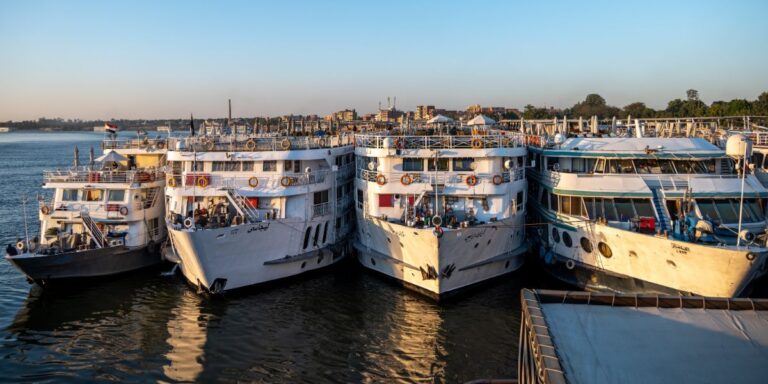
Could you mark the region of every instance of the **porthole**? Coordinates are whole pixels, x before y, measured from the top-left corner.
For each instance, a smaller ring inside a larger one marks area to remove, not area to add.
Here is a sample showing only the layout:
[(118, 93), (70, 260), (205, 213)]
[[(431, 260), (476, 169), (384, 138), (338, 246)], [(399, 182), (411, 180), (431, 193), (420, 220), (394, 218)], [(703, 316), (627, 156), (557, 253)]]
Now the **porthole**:
[(601, 242), (598, 243), (598, 249), (602, 256), (606, 258), (608, 258), (612, 257), (612, 249), (605, 243), (601, 241)]
[(552, 230), (552, 238), (555, 243), (559, 243), (560, 241), (560, 235), (557, 229), (558, 228), (553, 227)]
[(505, 269), (508, 269), (510, 264), (510, 262), (508, 259), (505, 264)]
[(374, 265), (375, 267), (376, 263), (375, 260), (373, 259), (375, 258), (371, 258), (370, 260), (372, 265)]
[(306, 262), (302, 262), (301, 267), (302, 269), (306, 267)]
[(580, 244), (582, 248), (585, 252), (590, 253), (593, 251), (593, 246), (590, 240), (585, 237), (580, 238)]
[(563, 230), (562, 236), (563, 244), (567, 247), (569, 248), (572, 247), (573, 243), (572, 244), (572, 239), (568, 232), (564, 231)]

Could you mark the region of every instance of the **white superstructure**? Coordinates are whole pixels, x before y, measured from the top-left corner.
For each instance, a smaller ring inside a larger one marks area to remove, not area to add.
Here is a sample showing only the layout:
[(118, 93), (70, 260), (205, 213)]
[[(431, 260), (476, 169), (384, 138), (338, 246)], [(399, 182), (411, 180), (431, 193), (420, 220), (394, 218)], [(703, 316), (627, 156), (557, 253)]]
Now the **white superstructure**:
[(345, 240), (354, 224), (354, 212), (351, 208), (353, 167), (354, 163), (351, 135), (293, 136), (262, 134), (214, 133), (215, 124), (207, 124), (200, 135), (176, 140), (168, 155), (169, 176), (166, 191), (170, 239), (185, 278), (192, 284), (204, 290), (215, 293), (292, 276), (333, 264), (347, 253)]
[(540, 243), (539, 252), (547, 270), (562, 280), (591, 289), (625, 292), (670, 292), (721, 297), (741, 295), (753, 280), (763, 274), (767, 266), (765, 202), (768, 192), (751, 173), (739, 174), (731, 154), (700, 138), (586, 137), (566, 137), (559, 133), (554, 139), (530, 135), (529, 176), (531, 183), (530, 200), (534, 221), (547, 223), (535, 231)]
[(450, 292), (518, 269), (523, 263), (525, 251), (524, 236), (526, 181), (523, 167), (526, 149), (519, 134), (495, 130), (487, 126), (446, 126), (441, 123), (423, 127), (356, 134), (356, 204), (358, 223), (357, 249), (360, 262), (367, 268), (388, 275), (425, 294), (438, 298)]

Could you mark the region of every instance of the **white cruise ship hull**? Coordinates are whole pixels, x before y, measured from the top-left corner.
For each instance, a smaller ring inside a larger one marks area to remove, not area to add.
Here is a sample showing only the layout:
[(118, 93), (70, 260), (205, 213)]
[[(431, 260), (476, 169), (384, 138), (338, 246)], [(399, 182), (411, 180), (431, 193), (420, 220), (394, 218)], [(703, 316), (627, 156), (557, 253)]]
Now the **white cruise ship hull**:
[[(318, 245), (314, 245), (314, 237), (310, 237), (308, 247), (303, 248), (305, 225), (304, 221), (292, 223), (280, 219), (258, 223), (212, 229), (196, 230), (168, 228), (174, 250), (180, 261), (180, 268), (187, 281), (200, 289), (213, 293), (217, 293), (294, 276), (329, 266), (341, 260), (347, 254), (345, 241), (334, 243), (335, 232), (329, 227), (325, 244), (321, 242), (323, 234), (319, 235)], [(308, 226), (315, 228), (323, 221), (309, 222)]]
[[(768, 253), (765, 248), (731, 247), (722, 247), (676, 240), (662, 236), (654, 236), (588, 222), (573, 225), (561, 223), (548, 225), (544, 241), (547, 245), (540, 248), (539, 253), (546, 270), (559, 279), (582, 288), (598, 291), (689, 294), (713, 297), (735, 297), (745, 294), (751, 282), (763, 275), (768, 267)], [(611, 257), (605, 257), (599, 248), (601, 241), (610, 248)], [(582, 244), (582, 237), (590, 240), (592, 251), (587, 252)], [(570, 247), (565, 244), (564, 232), (572, 239)], [(557, 230), (558, 235), (553, 237), (553, 228)]]
[(433, 228), (419, 229), (372, 218), (358, 220), (358, 240), (355, 244), (360, 262), (365, 267), (403, 282), (405, 286), (437, 299), (442, 298), (461, 289), (519, 269), (524, 264), (527, 248), (524, 238), (524, 215), (516, 215), (502, 221), (467, 228), (445, 229), (442, 237), (438, 238), (433, 232)]

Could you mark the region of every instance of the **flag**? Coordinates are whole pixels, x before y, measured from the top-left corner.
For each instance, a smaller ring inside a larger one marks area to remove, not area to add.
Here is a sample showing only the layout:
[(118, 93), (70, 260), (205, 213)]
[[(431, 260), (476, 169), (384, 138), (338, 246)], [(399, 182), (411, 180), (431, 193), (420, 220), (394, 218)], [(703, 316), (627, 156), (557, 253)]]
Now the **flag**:
[(114, 134), (117, 132), (118, 126), (115, 124), (107, 123), (106, 122), (104, 127), (106, 132), (113, 134)]

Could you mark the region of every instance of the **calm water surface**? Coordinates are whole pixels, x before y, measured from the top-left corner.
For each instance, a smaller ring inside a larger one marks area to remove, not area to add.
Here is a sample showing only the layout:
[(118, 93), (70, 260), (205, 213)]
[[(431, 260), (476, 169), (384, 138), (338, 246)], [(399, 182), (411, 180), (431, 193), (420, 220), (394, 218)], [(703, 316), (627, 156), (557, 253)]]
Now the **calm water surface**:
[[(519, 291), (521, 286), (540, 287), (549, 284), (525, 271), (439, 306), (361, 269), (353, 261), (316, 275), (213, 300), (198, 296), (178, 277), (162, 277), (158, 271), (148, 271), (87, 287), (45, 292), (31, 285), (4, 260), (0, 262), (0, 382), (92, 381), (169, 382), (187, 381), (340, 382), (382, 382), (403, 381), (426, 382), (459, 382), (479, 378), (515, 378), (519, 320)], [(95, 146), (98, 157), (101, 133), (12, 133), (0, 135), (0, 244), (5, 245), (24, 233), (21, 195), (27, 193), (32, 203), (28, 208), (30, 234), (38, 234), (35, 194), (41, 192), (42, 170), (71, 166), (73, 146), (79, 145), (81, 161), (87, 161), (89, 146)]]

